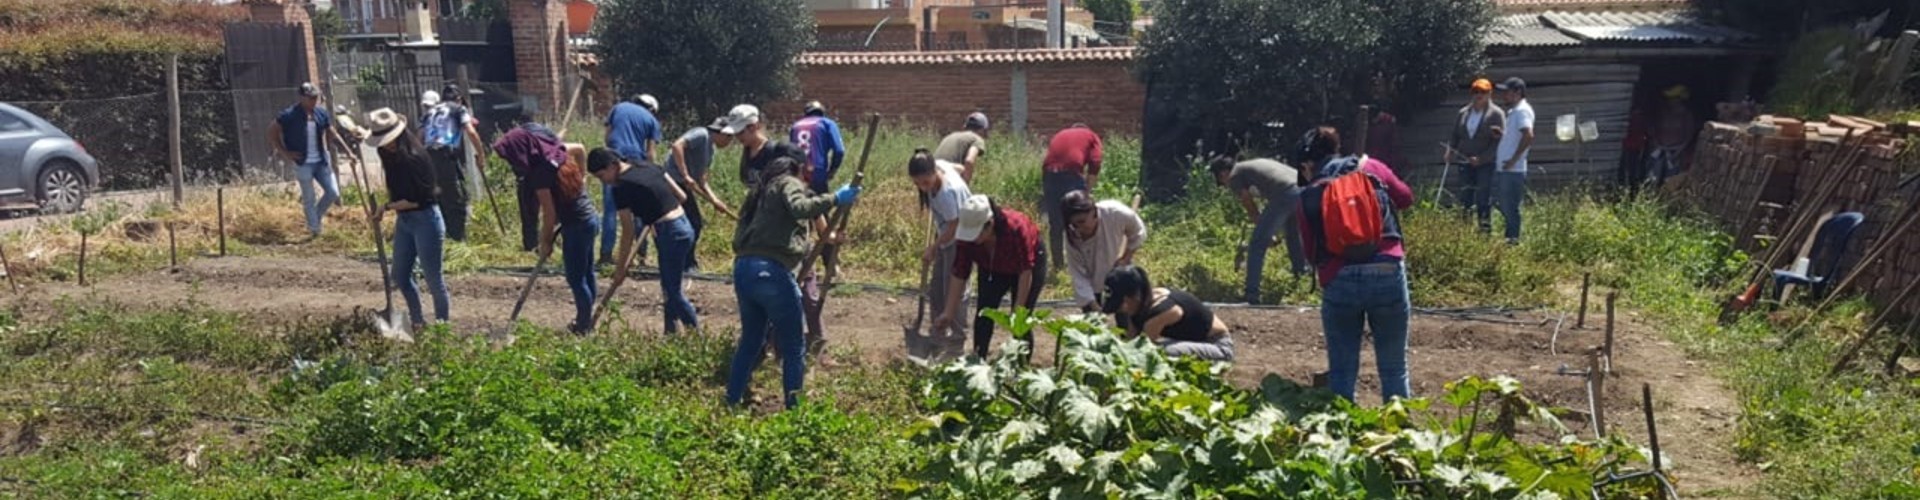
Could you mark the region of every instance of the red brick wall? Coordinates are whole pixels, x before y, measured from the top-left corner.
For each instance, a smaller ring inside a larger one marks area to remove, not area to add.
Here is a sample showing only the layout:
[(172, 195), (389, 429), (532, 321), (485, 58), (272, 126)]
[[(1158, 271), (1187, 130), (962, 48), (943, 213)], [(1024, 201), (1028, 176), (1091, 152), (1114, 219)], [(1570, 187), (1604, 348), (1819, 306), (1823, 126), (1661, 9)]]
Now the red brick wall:
[(567, 65), (567, 3), (563, 0), (509, 0), (509, 18), (511, 23), (518, 88), (524, 98), (531, 98), (543, 113), (556, 114), (563, 112), (564, 98), (562, 71)]
[(984, 111), (994, 123), (995, 134), (1013, 133), (1013, 80), (1016, 67), (1026, 72), (1027, 110), (1026, 131), (1033, 135), (1047, 134), (1076, 122), (1084, 122), (1103, 133), (1138, 135), (1145, 90), (1130, 74), (1131, 61), (1061, 61), (1032, 63), (850, 64), (803, 67), (799, 73), (802, 99), (763, 106), (773, 120), (786, 120), (798, 115), (800, 103), (819, 99), (843, 120), (870, 112), (883, 113), (889, 121), (901, 121), (938, 130), (959, 129), (968, 113)]
[(317, 55), (311, 42), (314, 38), (311, 17), (305, 7), (299, 3), (285, 0), (274, 0), (249, 5), (251, 20), (258, 22), (297, 25), (301, 31), (301, 50), (305, 52), (306, 65), (304, 81), (317, 83), (321, 82)]

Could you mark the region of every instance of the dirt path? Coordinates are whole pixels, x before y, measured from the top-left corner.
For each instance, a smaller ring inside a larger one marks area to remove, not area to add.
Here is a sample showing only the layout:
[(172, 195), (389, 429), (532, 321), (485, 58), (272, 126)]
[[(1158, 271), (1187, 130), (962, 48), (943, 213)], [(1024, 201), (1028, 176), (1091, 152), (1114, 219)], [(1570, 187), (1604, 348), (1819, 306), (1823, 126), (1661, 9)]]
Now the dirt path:
[[(1759, 478), (1756, 469), (1737, 461), (1731, 449), (1738, 410), (1736, 399), (1702, 364), (1698, 366), (1647, 326), (1624, 315), (1616, 333), (1616, 361), (1603, 396), (1609, 428), (1647, 443), (1640, 401), (1640, 383), (1651, 383), (1665, 452), (1686, 496), (1739, 496)], [(149, 306), (168, 306), (189, 300), (266, 319), (291, 320), (306, 316), (326, 317), (382, 307), (380, 273), (369, 263), (334, 256), (197, 259), (178, 271), (117, 277), (88, 288), (48, 284), (12, 305), (40, 311), (62, 296)], [(1578, 434), (1592, 435), (1586, 420), (1587, 397), (1583, 378), (1556, 374), (1563, 365), (1578, 369), (1585, 366), (1585, 356), (1574, 352), (1602, 343), (1604, 318), (1595, 313), (1584, 330), (1573, 330), (1574, 318), (1567, 318), (1556, 345), (1552, 337), (1558, 315), (1525, 314), (1471, 319), (1439, 315), (1415, 315), (1409, 351), (1416, 396), (1441, 394), (1444, 383), (1467, 375), (1516, 377), (1538, 403), (1578, 410), (1563, 420)], [(1240, 358), (1231, 375), (1236, 381), (1252, 384), (1269, 372), (1304, 382), (1326, 366), (1317, 310), (1309, 308), (1224, 308), (1218, 312), (1233, 328)], [(914, 317), (914, 301), (909, 297), (874, 294), (843, 294), (830, 297), (826, 321), (836, 363), (882, 364), (926, 353), (929, 344), (904, 342), (902, 326)], [(484, 274), (450, 278), (454, 322), (471, 331), (502, 326), (524, 279), (516, 276)], [(536, 324), (559, 328), (572, 319), (571, 296), (560, 277), (542, 277), (522, 317)], [(731, 285), (695, 280), (688, 290), (707, 327), (732, 328), (739, 324)], [(620, 292), (625, 317), (642, 330), (658, 330), (661, 293), (653, 280), (631, 280)], [(1378, 381), (1369, 355), (1363, 357), (1359, 392), (1363, 403), (1377, 402)], [(960, 338), (931, 343), (958, 350)], [(1051, 352), (1051, 344), (1042, 338), (1039, 352)]]

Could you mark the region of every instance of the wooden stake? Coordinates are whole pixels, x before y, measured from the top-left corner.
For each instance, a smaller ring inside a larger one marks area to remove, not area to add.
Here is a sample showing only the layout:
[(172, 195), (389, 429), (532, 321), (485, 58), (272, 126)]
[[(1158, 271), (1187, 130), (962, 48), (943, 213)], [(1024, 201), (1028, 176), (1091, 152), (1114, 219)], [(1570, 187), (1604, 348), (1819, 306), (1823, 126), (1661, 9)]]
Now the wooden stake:
[(228, 255), (227, 244), (226, 219), (224, 208), (224, 186), (216, 189), (218, 231), (219, 243), (219, 256), (224, 257)]
[(172, 169), (172, 203), (175, 210), (181, 206), (184, 195), (183, 185), (184, 177), (182, 154), (182, 120), (180, 90), (178, 70), (179, 57), (176, 53), (169, 57), (167, 69), (167, 97), (169, 118), (168, 127), (170, 154), (170, 162)]
[(1609, 292), (1606, 298), (1606, 322), (1603, 352), (1605, 359), (1605, 371), (1610, 374), (1613, 362), (1615, 339), (1615, 304), (1617, 297), (1617, 292)]
[(1583, 275), (1579, 306), (1575, 329), (1585, 329), (1585, 320), (1588, 309), (1591, 273), (1586, 271)]
[(1653, 407), (1654, 403), (1650, 383), (1643, 382), (1643, 410), (1648, 431), (1649, 440), (1652, 454), (1651, 460), (1653, 468), (1656, 472), (1662, 471), (1663, 467), (1656, 425), (1655, 424)]
[(80, 250), (78, 257), (78, 281), (81, 287), (87, 286), (86, 273), (86, 267), (88, 244), (89, 239), (87, 233), (82, 232)]
[(178, 261), (177, 242), (176, 242), (174, 225), (172, 221), (166, 221), (165, 226), (167, 230), (169, 242), (170, 266), (176, 270), (179, 266)]
[(1606, 374), (1601, 369), (1601, 353), (1597, 351), (1589, 353), (1588, 379), (1589, 393), (1592, 416), (1591, 420), (1597, 439), (1603, 439), (1606, 434), (1606, 427), (1605, 408), (1603, 399)]
[(19, 287), (11, 269), (10, 262), (4, 250), (4, 245), (0, 245), (0, 272), (4, 272), (11, 289), (15, 294), (19, 294)]

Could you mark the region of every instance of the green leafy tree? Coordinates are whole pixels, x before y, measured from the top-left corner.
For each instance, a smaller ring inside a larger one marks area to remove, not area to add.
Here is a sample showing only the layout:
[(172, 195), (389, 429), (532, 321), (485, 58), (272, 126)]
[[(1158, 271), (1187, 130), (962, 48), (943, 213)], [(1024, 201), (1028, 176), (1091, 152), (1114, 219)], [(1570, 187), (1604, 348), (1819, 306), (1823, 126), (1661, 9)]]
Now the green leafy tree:
[[(1254, 125), (1280, 121), (1296, 130), (1348, 112), (1360, 103), (1388, 102), (1407, 106), (1469, 77), (1485, 65), (1484, 38), (1494, 16), (1491, 3), (1479, 0), (1163, 0), (1154, 5), (1155, 26), (1143, 38), (1139, 76), (1153, 85), (1155, 94), (1171, 100), (1186, 121), (1232, 132), (1248, 130)], [(1381, 87), (1388, 95), (1375, 95)]]
[(664, 112), (683, 124), (722, 114), (728, 107), (741, 102), (762, 103), (790, 96), (797, 87), (795, 61), (798, 55), (813, 44), (815, 20), (802, 0), (608, 0), (603, 2), (592, 31), (605, 72), (615, 79), (615, 88), (623, 95), (647, 92), (662, 100)]

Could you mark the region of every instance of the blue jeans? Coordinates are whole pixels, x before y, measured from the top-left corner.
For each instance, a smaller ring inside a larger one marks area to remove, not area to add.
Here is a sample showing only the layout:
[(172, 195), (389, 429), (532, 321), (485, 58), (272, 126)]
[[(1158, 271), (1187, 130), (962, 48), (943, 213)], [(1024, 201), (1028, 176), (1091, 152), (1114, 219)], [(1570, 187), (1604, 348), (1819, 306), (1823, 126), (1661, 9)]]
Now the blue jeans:
[(570, 328), (577, 333), (591, 331), (592, 314), (597, 295), (597, 281), (593, 262), (594, 237), (598, 230), (598, 224), (593, 220), (575, 220), (563, 223), (560, 229), (562, 241), (561, 255), (566, 281), (573, 295), (576, 317)]
[(436, 321), (445, 321), (449, 318), (450, 298), (443, 275), (444, 246), (446, 238), (445, 222), (437, 206), (430, 206), (397, 214), (393, 246), (392, 278), (399, 288), (409, 309), (411, 323), (417, 327), (425, 324), (418, 288), (412, 277), (416, 262), (421, 268), (433, 299)]
[[(1047, 244), (1050, 249), (1064, 249), (1064, 237), (1067, 224), (1061, 205), (1061, 199), (1067, 194), (1076, 190), (1087, 190), (1086, 178), (1078, 173), (1068, 171), (1044, 173), (1042, 178), (1043, 190), (1042, 197), (1038, 205), (1047, 222)], [(1064, 252), (1056, 252), (1051, 263), (1056, 268), (1063, 266)]]
[(1520, 237), (1522, 219), (1520, 207), (1525, 194), (1527, 173), (1523, 172), (1499, 172), (1494, 175), (1499, 208), (1504, 220), (1505, 238), (1516, 240)]
[(696, 237), (691, 223), (686, 216), (656, 223), (653, 227), (654, 238), (659, 254), (660, 281), (665, 311), (665, 333), (678, 333), (678, 325), (684, 325), (690, 329), (698, 329), (699, 325), (695, 309), (685, 294), (685, 275), (694, 250)]
[(1404, 266), (1398, 262), (1346, 266), (1324, 289), (1322, 303), (1322, 322), (1327, 344), (1330, 384), (1333, 391), (1350, 400), (1354, 399), (1362, 336), (1371, 328), (1383, 399), (1411, 397), (1406, 355), (1411, 308)]
[(1307, 263), (1301, 238), (1298, 219), (1294, 214), (1300, 205), (1298, 188), (1269, 198), (1258, 222), (1253, 229), (1247, 250), (1246, 275), (1243, 297), (1249, 303), (1260, 303), (1265, 260), (1272, 240), (1277, 233), (1283, 236), (1288, 254), (1291, 274), (1297, 276), (1309, 274), (1311, 270)]
[[(336, 175), (331, 165), (324, 159), (318, 162), (304, 163), (297, 168), (297, 181), (300, 191), (300, 199), (306, 219), (306, 226), (309, 233), (317, 235), (321, 232), (321, 222), (328, 209), (339, 200), (339, 190)], [(321, 194), (316, 201), (314, 184), (318, 184)]]
[(801, 294), (792, 271), (776, 261), (763, 257), (745, 256), (736, 259), (733, 278), (741, 317), (740, 340), (731, 364), (726, 390), (726, 402), (738, 407), (751, 380), (751, 374), (763, 356), (767, 337), (771, 333), (777, 346), (782, 367), (782, 383), (786, 406), (790, 409), (798, 404), (805, 375)]
[(603, 184), (603, 208), (600, 226), (607, 229), (601, 235), (599, 258), (604, 261), (612, 262), (616, 248), (619, 222), (614, 199), (613, 188), (611, 184)]

